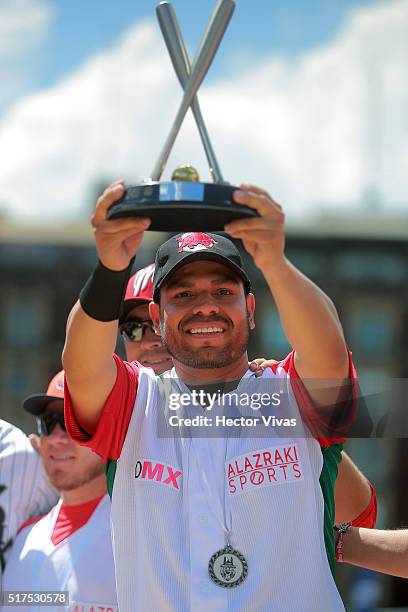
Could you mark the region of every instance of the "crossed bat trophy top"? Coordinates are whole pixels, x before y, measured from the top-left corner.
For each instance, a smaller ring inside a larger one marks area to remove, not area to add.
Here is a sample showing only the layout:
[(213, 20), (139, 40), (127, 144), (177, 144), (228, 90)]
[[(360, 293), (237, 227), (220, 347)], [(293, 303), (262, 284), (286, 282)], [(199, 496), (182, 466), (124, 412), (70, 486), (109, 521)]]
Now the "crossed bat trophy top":
[[(150, 177), (139, 185), (127, 185), (124, 197), (110, 208), (108, 218), (113, 219), (125, 217), (147, 217), (152, 220), (148, 230), (173, 232), (184, 231), (221, 231), (228, 222), (241, 218), (257, 216), (257, 212), (248, 207), (235, 204), (232, 199), (232, 194), (237, 188), (227, 183), (223, 178), (202, 116), (197, 96), (197, 92), (213, 60), (235, 8), (235, 0), (219, 0), (212, 15), (206, 32), (198, 50), (192, 66), (183, 39), (172, 4), (166, 1), (160, 3), (156, 9), (159, 24), (177, 76), (184, 90), (184, 94), (177, 114), (162, 150)], [(213, 183), (200, 183), (198, 172), (188, 164), (181, 165), (174, 171), (171, 182), (161, 182), (160, 179), (184, 119), (189, 107), (191, 107), (199, 132), (205, 152)]]

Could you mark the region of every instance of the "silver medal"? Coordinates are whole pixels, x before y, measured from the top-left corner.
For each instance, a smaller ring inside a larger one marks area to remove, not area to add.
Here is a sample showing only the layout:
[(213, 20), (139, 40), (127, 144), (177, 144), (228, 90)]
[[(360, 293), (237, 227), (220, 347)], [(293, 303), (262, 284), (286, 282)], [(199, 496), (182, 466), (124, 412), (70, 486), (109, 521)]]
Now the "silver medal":
[(246, 578), (248, 571), (248, 567), (246, 559), (239, 551), (235, 550), (229, 545), (213, 554), (209, 562), (208, 568), (210, 577), (213, 582), (219, 586), (226, 588), (233, 588), (240, 585)]

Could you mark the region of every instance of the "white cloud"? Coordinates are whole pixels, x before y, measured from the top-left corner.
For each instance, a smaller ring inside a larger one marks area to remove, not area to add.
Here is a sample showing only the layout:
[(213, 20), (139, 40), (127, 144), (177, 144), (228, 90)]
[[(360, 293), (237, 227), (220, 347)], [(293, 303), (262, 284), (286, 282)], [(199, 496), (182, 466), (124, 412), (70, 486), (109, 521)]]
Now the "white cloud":
[(46, 38), (52, 18), (53, 11), (49, 0), (1, 0), (0, 5), (0, 110), (5, 108), (29, 84), (33, 67), (38, 52), (41, 48)]
[[(225, 177), (232, 182), (251, 181), (266, 187), (291, 213), (308, 214), (319, 204), (354, 208), (366, 186), (375, 185), (383, 195), (385, 206), (406, 202), (408, 190), (408, 74), (406, 70), (408, 51), (408, 0), (391, 0), (354, 10), (338, 35), (328, 44), (293, 59), (264, 57), (249, 71), (238, 74), (234, 79), (216, 81), (200, 90), (201, 105)], [(130, 183), (149, 175), (176, 112), (181, 93), (156, 26), (148, 21), (131, 27), (114, 48), (96, 56), (52, 89), (29, 97), (14, 107), (0, 125), (0, 149), (7, 152), (0, 167), (0, 201), (8, 203), (16, 218), (41, 220), (73, 217), (88, 205), (92, 185), (102, 177), (124, 176)], [(209, 178), (194, 122), (187, 118), (164, 176), (179, 162), (189, 161), (202, 169), (202, 180)]]

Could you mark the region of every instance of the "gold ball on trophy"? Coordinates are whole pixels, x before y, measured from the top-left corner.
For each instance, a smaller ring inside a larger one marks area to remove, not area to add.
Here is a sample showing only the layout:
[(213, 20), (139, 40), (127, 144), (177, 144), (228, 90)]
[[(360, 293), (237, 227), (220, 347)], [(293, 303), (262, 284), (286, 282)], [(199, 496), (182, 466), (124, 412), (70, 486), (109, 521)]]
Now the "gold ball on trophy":
[(182, 164), (175, 169), (170, 180), (175, 181), (198, 182), (200, 180), (198, 172), (192, 165), (188, 164)]

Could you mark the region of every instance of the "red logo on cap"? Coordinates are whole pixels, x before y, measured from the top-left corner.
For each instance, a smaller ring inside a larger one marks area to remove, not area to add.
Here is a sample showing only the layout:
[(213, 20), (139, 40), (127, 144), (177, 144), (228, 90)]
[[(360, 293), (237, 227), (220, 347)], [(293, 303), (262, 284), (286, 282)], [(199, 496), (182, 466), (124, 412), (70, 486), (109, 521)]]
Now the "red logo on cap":
[(151, 263), (150, 265), (140, 270), (134, 275), (133, 280), (133, 296), (137, 297), (148, 288), (149, 285), (151, 285), (154, 273), (155, 265)]
[(180, 237), (176, 238), (179, 244), (178, 252), (180, 253), (184, 251), (197, 251), (205, 249), (210, 248), (218, 242), (206, 234), (201, 232), (190, 232), (184, 234)]

